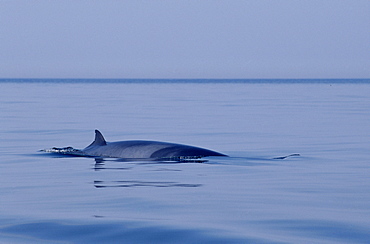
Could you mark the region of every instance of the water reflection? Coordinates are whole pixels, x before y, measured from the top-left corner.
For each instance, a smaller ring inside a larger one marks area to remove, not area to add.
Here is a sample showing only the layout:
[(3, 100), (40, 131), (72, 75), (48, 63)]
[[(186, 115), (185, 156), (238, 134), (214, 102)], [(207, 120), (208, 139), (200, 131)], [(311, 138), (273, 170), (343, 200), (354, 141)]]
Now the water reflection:
[(177, 182), (157, 181), (137, 181), (131, 180), (133, 181), (94, 181), (94, 185), (96, 188), (117, 187), (199, 187), (203, 185), (201, 184), (186, 184)]
[[(111, 162), (117, 162), (115, 163), (122, 162), (129, 163), (137, 165), (160, 165), (164, 164), (168, 165), (172, 164), (189, 163), (204, 163), (209, 161), (207, 160), (198, 159), (190, 160), (178, 160), (176, 161), (172, 160), (168, 161), (165, 159), (158, 160), (158, 159), (145, 160), (141, 159), (128, 159), (116, 158), (112, 159), (102, 158), (94, 158), (95, 162), (94, 169), (96, 171), (107, 169), (120, 170), (128, 170), (134, 168), (132, 167), (106, 167), (105, 164), (106, 162), (110, 163)], [(177, 170), (172, 170), (175, 171)]]
[[(108, 188), (117, 187), (121, 188), (132, 187), (199, 187), (203, 185), (201, 184), (184, 183), (172, 181), (158, 181), (136, 180), (112, 180), (110, 179), (106, 181), (102, 180), (95, 180), (93, 185), (97, 188)], [(184, 163), (183, 161), (179, 162), (171, 161), (172, 162), (164, 161), (159, 161), (155, 160), (151, 161), (131, 161), (124, 159), (111, 159), (95, 158), (94, 171), (107, 170), (132, 170), (136, 166), (140, 168), (140, 165), (144, 165), (151, 164), (155, 165), (162, 164), (175, 164)], [(178, 172), (183, 170), (178, 169), (164, 168), (163, 167), (159, 168), (155, 167), (148, 167), (150, 168), (145, 167), (145, 170), (156, 171), (165, 171)], [(125, 162), (124, 166), (128, 163), (133, 166), (129, 167), (125, 166), (121, 167), (107, 167), (106, 164), (117, 164), (120, 162)]]
[(131, 167), (106, 167), (104, 163), (95, 163), (94, 168), (92, 168), (96, 171), (104, 170), (108, 169), (113, 170), (129, 170), (133, 168)]

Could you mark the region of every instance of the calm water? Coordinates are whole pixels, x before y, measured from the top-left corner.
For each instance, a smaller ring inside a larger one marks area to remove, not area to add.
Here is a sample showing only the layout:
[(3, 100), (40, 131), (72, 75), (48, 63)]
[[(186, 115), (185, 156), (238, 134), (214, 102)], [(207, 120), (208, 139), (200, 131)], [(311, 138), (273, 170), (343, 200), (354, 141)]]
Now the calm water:
[[(294, 82), (263, 83), (238, 81), (233, 83), (211, 82), (127, 82), (82, 81), (75, 83), (62, 80), (51, 82), (0, 82), (0, 161), (1, 165), (0, 190), (0, 243), (247, 243), (368, 243), (370, 239), (370, 82), (306, 81), (302, 84)], [(43, 148), (71, 146), (82, 149), (94, 139), (94, 129), (100, 129), (108, 141), (135, 139), (147, 139), (188, 144), (208, 148), (228, 154), (230, 158), (210, 158), (204, 163), (181, 163), (123, 162), (112, 160), (97, 165), (93, 158), (73, 157), (60, 157), (39, 152)], [(299, 152), (301, 156), (278, 160), (272, 158)]]

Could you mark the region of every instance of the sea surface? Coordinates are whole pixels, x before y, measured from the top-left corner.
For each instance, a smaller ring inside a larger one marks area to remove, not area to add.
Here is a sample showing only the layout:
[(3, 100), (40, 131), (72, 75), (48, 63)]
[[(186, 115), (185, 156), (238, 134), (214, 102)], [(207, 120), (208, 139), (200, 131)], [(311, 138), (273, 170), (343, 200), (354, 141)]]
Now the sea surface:
[[(0, 86), (0, 243), (369, 243), (370, 237), (370, 80), (47, 80), (3, 80)], [(173, 142), (203, 147), (228, 154), (229, 158), (211, 157), (204, 162), (157, 162), (108, 160), (96, 163), (94, 158), (68, 157), (38, 151), (53, 147), (84, 148), (94, 140), (94, 129), (99, 129), (108, 141), (143, 139)], [(298, 154), (284, 159), (280, 157)]]

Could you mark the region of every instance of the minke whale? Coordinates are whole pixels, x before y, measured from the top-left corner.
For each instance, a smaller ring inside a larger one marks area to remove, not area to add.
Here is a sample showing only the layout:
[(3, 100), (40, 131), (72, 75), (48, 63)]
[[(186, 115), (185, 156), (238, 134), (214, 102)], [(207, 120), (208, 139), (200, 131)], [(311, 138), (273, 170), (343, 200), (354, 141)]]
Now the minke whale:
[(71, 147), (45, 149), (41, 151), (48, 152), (68, 155), (107, 158), (138, 159), (160, 160), (167, 159), (172, 160), (193, 159), (211, 156), (227, 156), (227, 155), (211, 150), (188, 145), (157, 141), (136, 140), (112, 142), (107, 142), (102, 134), (99, 130), (95, 130), (95, 138), (93, 142), (84, 149), (75, 149)]

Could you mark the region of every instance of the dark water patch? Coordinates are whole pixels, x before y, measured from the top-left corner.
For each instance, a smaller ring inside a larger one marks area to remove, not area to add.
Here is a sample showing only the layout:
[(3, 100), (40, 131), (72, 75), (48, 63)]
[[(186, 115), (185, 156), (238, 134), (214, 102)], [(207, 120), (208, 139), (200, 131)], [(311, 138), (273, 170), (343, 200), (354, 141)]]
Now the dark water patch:
[(201, 184), (188, 184), (175, 182), (157, 181), (94, 181), (94, 185), (96, 188), (117, 187), (199, 187), (203, 185)]
[(230, 234), (213, 230), (186, 229), (180, 228), (172, 228), (156, 226), (149, 226), (140, 223), (122, 222), (118, 223), (114, 222), (94, 223), (52, 222), (34, 222), (32, 223), (26, 223), (14, 224), (0, 227), (0, 240), (8, 240), (14, 243), (22, 242), (29, 243), (21, 240), (31, 240), (43, 242), (62, 243), (66, 242), (69, 243), (271, 243), (273, 242), (262, 239), (243, 237), (237, 237)]
[(271, 220), (269, 221), (263, 221), (257, 223), (267, 226), (280, 232), (289, 232), (290, 235), (304, 236), (320, 240), (342, 241), (350, 243), (369, 243), (370, 237), (370, 233), (368, 227), (347, 223), (325, 220)]

